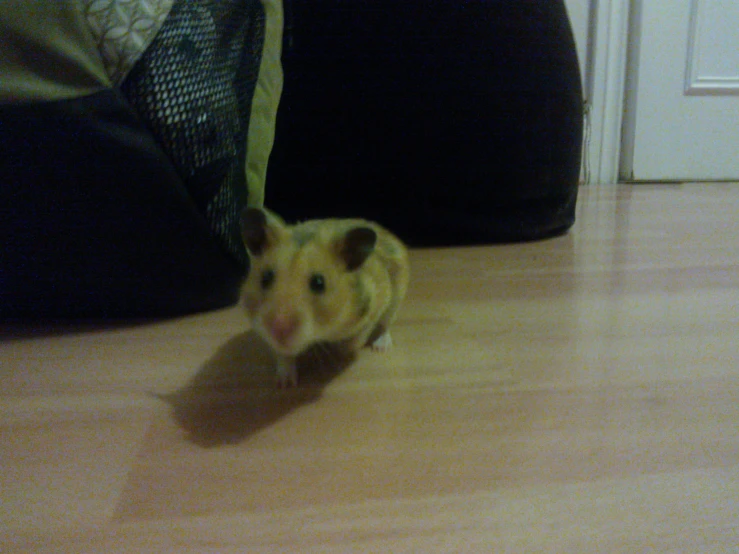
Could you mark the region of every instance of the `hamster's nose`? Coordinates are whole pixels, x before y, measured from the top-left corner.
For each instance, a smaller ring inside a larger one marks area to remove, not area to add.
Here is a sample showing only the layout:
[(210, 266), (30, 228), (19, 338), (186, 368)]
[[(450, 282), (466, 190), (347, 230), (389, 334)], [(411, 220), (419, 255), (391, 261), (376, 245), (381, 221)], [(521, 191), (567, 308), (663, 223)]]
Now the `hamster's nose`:
[(286, 345), (295, 334), (300, 324), (299, 318), (293, 314), (276, 314), (268, 319), (266, 322), (267, 327), (270, 333), (279, 344)]

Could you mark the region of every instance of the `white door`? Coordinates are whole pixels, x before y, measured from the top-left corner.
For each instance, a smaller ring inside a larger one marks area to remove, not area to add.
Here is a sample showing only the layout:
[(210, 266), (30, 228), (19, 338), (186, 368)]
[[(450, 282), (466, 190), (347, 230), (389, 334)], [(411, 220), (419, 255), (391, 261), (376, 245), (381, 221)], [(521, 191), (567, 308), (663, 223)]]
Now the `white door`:
[(631, 49), (627, 76), (626, 103), (620, 173), (622, 178), (634, 180), (706, 180), (739, 179), (739, 0), (637, 0), (632, 4), (631, 31)]

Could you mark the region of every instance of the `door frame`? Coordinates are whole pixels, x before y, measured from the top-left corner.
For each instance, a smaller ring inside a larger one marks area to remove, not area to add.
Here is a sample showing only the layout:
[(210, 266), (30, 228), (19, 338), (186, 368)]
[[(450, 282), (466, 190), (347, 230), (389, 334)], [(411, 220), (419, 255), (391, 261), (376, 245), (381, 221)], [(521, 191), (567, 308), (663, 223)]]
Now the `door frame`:
[(616, 184), (620, 179), (623, 126), (626, 116), (625, 109), (627, 74), (627, 64), (630, 52), (631, 4), (633, 0), (591, 0), (590, 11), (585, 85), (586, 111), (585, 115), (584, 182), (592, 184)]

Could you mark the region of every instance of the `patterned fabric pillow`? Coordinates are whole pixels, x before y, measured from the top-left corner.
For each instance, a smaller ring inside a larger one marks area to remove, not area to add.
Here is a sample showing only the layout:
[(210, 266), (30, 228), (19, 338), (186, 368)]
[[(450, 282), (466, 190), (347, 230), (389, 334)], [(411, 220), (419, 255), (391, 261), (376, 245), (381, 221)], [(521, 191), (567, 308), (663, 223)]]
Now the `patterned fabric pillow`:
[(81, 0), (82, 8), (102, 57), (105, 68), (113, 84), (119, 85), (153, 40), (163, 24), (172, 7), (174, 0)]

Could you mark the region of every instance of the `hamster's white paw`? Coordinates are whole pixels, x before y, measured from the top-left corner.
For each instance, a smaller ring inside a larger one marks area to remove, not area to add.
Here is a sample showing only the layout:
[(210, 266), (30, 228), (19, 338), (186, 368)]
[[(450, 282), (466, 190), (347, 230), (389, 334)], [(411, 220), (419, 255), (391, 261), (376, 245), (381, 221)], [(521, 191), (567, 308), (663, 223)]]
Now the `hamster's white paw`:
[(279, 360), (277, 364), (277, 372), (276, 379), (278, 388), (285, 388), (296, 387), (298, 382), (297, 368), (294, 361)]
[(371, 348), (376, 351), (382, 352), (386, 352), (392, 347), (393, 343), (392, 338), (389, 331), (386, 331), (381, 335), (371, 344)]

